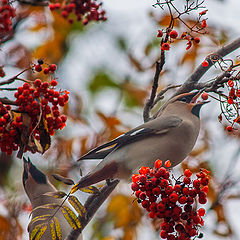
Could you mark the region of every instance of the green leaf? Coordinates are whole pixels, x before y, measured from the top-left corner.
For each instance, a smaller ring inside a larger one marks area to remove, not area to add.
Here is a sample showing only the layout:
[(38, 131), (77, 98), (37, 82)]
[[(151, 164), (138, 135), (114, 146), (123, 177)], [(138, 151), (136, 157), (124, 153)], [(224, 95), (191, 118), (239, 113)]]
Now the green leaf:
[(30, 235), (30, 240), (40, 240), (43, 235), (45, 232), (47, 228), (47, 226), (45, 222), (44, 224), (40, 224), (36, 226), (35, 227), (32, 231)]
[(81, 224), (75, 213), (68, 207), (67, 206), (63, 206), (61, 210), (64, 216), (71, 227), (76, 230), (79, 229), (81, 229)]
[(111, 76), (106, 73), (102, 71), (100, 71), (96, 73), (96, 74), (91, 80), (89, 84), (89, 90), (94, 94), (99, 91), (106, 87), (115, 88), (119, 88), (119, 85), (113, 80)]
[(82, 216), (85, 212), (86, 214), (86, 210), (85, 208), (80, 202), (77, 198), (78, 197), (73, 196), (69, 196), (68, 200), (70, 204), (74, 207), (74, 209), (78, 212), (79, 216)]

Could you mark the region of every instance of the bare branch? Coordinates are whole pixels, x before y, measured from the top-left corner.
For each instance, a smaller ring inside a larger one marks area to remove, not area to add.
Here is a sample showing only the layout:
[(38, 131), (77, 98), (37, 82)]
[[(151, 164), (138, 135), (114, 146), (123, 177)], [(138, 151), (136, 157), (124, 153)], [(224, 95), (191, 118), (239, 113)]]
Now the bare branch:
[(201, 63), (197, 68), (190, 76), (185, 82), (183, 85), (174, 95), (175, 96), (182, 93), (187, 92), (194, 90), (196, 85), (203, 75), (213, 66), (214, 62), (212, 61), (211, 60), (213, 56), (218, 57), (218, 59), (220, 59), (227, 55), (235, 50), (240, 47), (240, 38), (237, 38), (236, 40), (221, 48), (215, 52), (209, 55), (206, 59), (209, 59), (209, 64), (207, 67), (203, 67)]
[(163, 66), (165, 63), (165, 55), (163, 49), (161, 52), (160, 61), (157, 61), (156, 64), (156, 69), (154, 78), (152, 86), (152, 89), (150, 97), (147, 101), (144, 107), (143, 113), (143, 117), (145, 123), (146, 122), (150, 120), (150, 112), (154, 104), (153, 104), (155, 99), (158, 86), (159, 76), (162, 70)]

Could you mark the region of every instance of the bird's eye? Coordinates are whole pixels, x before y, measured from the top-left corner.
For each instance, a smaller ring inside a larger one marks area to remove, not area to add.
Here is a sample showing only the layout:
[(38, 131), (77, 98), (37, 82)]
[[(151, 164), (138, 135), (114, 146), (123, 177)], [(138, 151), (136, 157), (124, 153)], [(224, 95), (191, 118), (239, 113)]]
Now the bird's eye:
[(184, 98), (178, 99), (183, 102), (187, 102), (187, 98), (186, 97), (182, 97)]

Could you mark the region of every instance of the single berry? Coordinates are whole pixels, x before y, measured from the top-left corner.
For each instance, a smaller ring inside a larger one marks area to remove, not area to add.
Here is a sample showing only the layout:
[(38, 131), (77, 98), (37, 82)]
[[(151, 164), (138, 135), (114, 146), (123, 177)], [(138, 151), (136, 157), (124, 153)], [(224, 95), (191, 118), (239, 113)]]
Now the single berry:
[(206, 60), (202, 62), (202, 66), (204, 67), (208, 67), (209, 65), (208, 60), (207, 62)]
[(173, 30), (172, 30), (169, 35), (171, 38), (175, 39), (179, 36), (178, 35), (177, 31)]
[(201, 94), (201, 97), (203, 100), (207, 100), (208, 98), (208, 93), (205, 92)]
[(163, 36), (163, 32), (160, 30), (158, 30), (157, 38), (158, 37), (162, 37)]

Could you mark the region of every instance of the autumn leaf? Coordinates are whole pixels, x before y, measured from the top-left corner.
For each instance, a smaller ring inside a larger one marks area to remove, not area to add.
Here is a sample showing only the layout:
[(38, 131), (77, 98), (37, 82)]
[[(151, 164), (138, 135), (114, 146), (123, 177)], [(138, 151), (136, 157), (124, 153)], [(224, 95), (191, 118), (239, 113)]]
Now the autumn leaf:
[(75, 213), (68, 207), (67, 206), (63, 206), (61, 210), (64, 216), (71, 227), (76, 230), (77, 229), (81, 229), (81, 224)]
[(86, 209), (85, 208), (75, 196), (69, 196), (68, 200), (70, 204), (74, 207), (74, 209), (78, 212), (79, 216), (84, 216), (82, 215), (86, 213)]
[(43, 195), (48, 196), (56, 198), (62, 198), (66, 196), (67, 194), (66, 193), (61, 191), (56, 191), (58, 192), (48, 192)]

